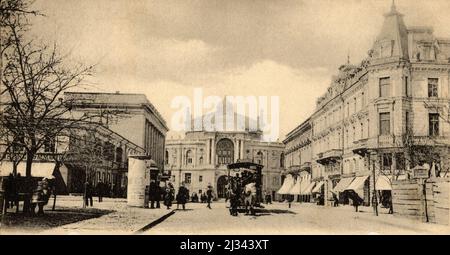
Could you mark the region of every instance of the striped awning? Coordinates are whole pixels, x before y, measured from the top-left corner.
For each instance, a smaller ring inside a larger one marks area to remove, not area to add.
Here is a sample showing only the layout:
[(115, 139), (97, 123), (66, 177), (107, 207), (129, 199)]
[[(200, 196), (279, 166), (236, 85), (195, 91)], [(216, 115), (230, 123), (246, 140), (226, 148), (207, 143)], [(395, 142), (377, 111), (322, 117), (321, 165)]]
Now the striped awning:
[(346, 188), (351, 184), (354, 179), (354, 177), (348, 177), (346, 178), (342, 178), (337, 184), (331, 191), (334, 193), (339, 193), (345, 191)]
[(324, 184), (324, 183), (325, 182), (322, 181), (318, 182), (312, 191), (312, 193), (320, 193), (321, 191), (321, 189)]
[(289, 191), (289, 194), (292, 195), (300, 195), (301, 189), (301, 181), (302, 181), (301, 177), (297, 177), (295, 181), (295, 183)]
[(311, 182), (306, 188), (303, 192), (304, 195), (308, 195), (312, 194), (312, 191), (313, 189), (316, 184), (315, 182)]
[(292, 176), (293, 175), (287, 175), (284, 181), (282, 186), (278, 191), (277, 193), (283, 195), (288, 195), (290, 191), (294, 184), (294, 180)]
[(376, 190), (392, 190), (392, 187), (390, 178), (387, 176), (378, 176), (375, 186), (376, 188)]

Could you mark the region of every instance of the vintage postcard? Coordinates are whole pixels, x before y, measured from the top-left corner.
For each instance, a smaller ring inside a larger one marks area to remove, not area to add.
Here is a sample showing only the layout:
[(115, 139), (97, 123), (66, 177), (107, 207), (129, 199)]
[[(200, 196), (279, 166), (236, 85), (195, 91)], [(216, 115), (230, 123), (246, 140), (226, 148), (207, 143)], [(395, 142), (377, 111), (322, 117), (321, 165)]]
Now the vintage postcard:
[[(446, 0), (148, 0), (0, 0), (0, 220), (0, 235), (98, 235), (297, 235), (450, 234), (450, 15), (450, 1)], [(213, 250), (212, 245), (187, 239), (182, 249)], [(264, 240), (253, 240), (251, 247), (264, 247)]]

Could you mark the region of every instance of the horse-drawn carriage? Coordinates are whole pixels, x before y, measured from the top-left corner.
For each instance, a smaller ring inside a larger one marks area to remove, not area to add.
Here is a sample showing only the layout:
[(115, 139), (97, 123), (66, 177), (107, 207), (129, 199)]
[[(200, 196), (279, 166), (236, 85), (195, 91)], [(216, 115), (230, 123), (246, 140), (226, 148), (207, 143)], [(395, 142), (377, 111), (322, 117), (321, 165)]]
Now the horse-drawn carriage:
[(261, 165), (249, 162), (239, 162), (228, 165), (228, 173), (227, 196), (230, 201), (230, 215), (237, 216), (238, 212), (241, 211), (255, 215), (255, 207), (262, 207), (261, 203), (262, 201), (262, 170), (263, 166)]

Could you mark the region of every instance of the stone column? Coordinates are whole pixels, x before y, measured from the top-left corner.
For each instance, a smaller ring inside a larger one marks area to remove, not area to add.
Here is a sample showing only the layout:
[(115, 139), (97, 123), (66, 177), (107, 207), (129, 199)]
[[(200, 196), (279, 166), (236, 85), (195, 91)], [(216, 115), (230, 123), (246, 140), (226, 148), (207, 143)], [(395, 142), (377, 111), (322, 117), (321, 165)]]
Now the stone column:
[(244, 140), (243, 139), (239, 140), (241, 141), (241, 146), (240, 150), (241, 148), (240, 154), (240, 158), (243, 159), (244, 157)]
[(211, 164), (213, 165), (217, 164), (214, 162), (216, 162), (215, 155), (215, 139), (212, 139), (212, 143), (211, 158)]

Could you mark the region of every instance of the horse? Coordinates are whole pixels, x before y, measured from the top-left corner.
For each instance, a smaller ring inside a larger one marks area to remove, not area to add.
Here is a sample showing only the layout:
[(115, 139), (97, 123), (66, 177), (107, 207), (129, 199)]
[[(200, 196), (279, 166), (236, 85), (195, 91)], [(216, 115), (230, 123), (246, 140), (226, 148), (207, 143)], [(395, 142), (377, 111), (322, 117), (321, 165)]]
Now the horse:
[(257, 194), (256, 183), (253, 182), (246, 185), (244, 191), (244, 203), (247, 214), (255, 215), (255, 212), (254, 207), (257, 201)]

